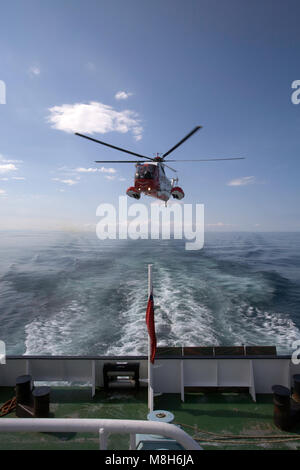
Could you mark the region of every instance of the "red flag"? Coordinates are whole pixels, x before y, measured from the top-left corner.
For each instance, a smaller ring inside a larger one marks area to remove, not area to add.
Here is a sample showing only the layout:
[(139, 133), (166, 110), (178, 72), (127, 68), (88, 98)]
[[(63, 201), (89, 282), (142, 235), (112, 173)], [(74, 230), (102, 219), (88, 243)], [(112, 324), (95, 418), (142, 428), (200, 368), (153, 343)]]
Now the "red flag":
[(154, 305), (152, 292), (149, 297), (146, 313), (146, 321), (148, 332), (150, 339), (150, 348), (151, 352), (150, 355), (150, 359), (151, 363), (154, 363), (154, 361), (156, 350), (156, 336), (155, 332), (154, 311)]

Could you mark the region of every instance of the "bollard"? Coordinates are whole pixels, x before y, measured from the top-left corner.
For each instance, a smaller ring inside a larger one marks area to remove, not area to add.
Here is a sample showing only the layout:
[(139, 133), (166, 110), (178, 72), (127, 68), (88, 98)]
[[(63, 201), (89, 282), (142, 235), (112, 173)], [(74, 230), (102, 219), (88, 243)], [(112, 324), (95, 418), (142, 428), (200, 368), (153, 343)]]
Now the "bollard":
[(28, 405), (30, 405), (31, 401), (31, 389), (32, 377), (29, 375), (23, 375), (16, 378), (16, 398), (17, 404)]
[(293, 375), (294, 383), (293, 398), (296, 402), (300, 403), (300, 374), (295, 374), (297, 375)]
[(34, 405), (34, 416), (37, 418), (47, 418), (49, 415), (50, 392), (50, 387), (38, 387), (36, 388), (35, 388), (32, 394), (33, 395)]
[(293, 375), (294, 384), (292, 397), (291, 404), (291, 417), (293, 424), (298, 425), (300, 421), (300, 374), (295, 374), (297, 375)]
[(286, 387), (279, 385), (274, 385), (272, 388), (273, 393), (274, 413), (274, 424), (280, 429), (286, 431), (290, 429), (291, 425), (290, 397), (290, 390)]

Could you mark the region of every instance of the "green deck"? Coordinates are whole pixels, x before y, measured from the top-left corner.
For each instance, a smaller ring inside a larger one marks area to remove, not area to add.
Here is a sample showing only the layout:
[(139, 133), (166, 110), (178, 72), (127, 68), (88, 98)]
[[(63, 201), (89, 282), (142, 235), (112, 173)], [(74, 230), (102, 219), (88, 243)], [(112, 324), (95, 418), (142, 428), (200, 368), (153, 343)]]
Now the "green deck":
[[(259, 436), (258, 442), (248, 441), (244, 443), (238, 441), (234, 443), (224, 442), (200, 442), (204, 449), (300, 449), (300, 426), (289, 433), (283, 432), (276, 428), (273, 423), (273, 404), (271, 395), (258, 395), (256, 404), (247, 393), (185, 393), (186, 402), (182, 403), (179, 395), (166, 394), (155, 398), (155, 408), (168, 410), (175, 414), (175, 422), (181, 424), (186, 431), (194, 437), (196, 430), (227, 435), (229, 434)], [(63, 388), (53, 387), (51, 391), (51, 400), (50, 411), (52, 417), (61, 418), (98, 418), (131, 419), (147, 419), (147, 389), (137, 392), (129, 390), (118, 390), (107, 393), (98, 389), (95, 397), (91, 399), (91, 390), (87, 388)], [(31, 433), (20, 432), (16, 433), (0, 433), (0, 449), (99, 449), (99, 443), (97, 434), (88, 433)], [(109, 438), (109, 449), (120, 450), (129, 449), (129, 436), (115, 435)], [(280, 435), (284, 438), (299, 433), (298, 440), (283, 442), (267, 442), (265, 436)], [(14, 389), (10, 387), (1, 387), (0, 392), (0, 406), (10, 398), (14, 396)], [(14, 418), (16, 413), (12, 413), (0, 419)], [(212, 435), (206, 434), (204, 439), (217, 439)]]

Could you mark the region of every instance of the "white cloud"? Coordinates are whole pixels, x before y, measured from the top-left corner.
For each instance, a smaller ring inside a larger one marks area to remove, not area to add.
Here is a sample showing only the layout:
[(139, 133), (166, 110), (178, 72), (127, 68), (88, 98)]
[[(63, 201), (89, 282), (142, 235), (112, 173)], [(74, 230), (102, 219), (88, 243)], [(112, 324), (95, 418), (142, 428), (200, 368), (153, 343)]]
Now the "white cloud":
[(98, 169), (99, 172), (106, 173), (114, 173), (112, 174), (116, 173), (116, 170), (113, 168), (108, 168), (102, 167)]
[(93, 173), (98, 171), (98, 169), (96, 168), (86, 168), (80, 167), (75, 169), (76, 172), (85, 173)]
[(243, 177), (236, 179), (232, 180), (226, 184), (229, 186), (242, 186), (251, 184), (255, 183), (255, 177), (253, 176), (245, 176), (247, 177)]
[(129, 98), (129, 97), (133, 95), (133, 93), (122, 91), (120, 91), (115, 94), (115, 99), (118, 100), (125, 100)]
[(31, 66), (28, 71), (29, 75), (32, 76), (39, 76), (40, 74), (40, 68), (36, 66)]
[(8, 173), (8, 172), (12, 171), (16, 171), (17, 169), (17, 167), (12, 163), (0, 163), (0, 174)]
[(0, 196), (2, 196), (6, 194), (6, 191), (4, 189), (0, 189)]
[(114, 180), (115, 178), (115, 176), (111, 175), (105, 175), (105, 178), (109, 180)]
[(97, 133), (104, 134), (108, 132), (114, 131), (122, 133), (132, 132), (136, 141), (141, 139), (143, 130), (140, 124), (137, 113), (131, 110), (117, 111), (112, 107), (99, 102), (91, 102), (88, 104), (82, 103), (66, 104), (49, 108), (50, 114), (48, 117), (48, 121), (53, 128), (69, 133), (78, 132), (92, 134)]
[(25, 180), (25, 177), (12, 177), (12, 179), (21, 181), (22, 179), (22, 181)]
[(80, 168), (76, 168), (75, 171), (81, 173), (95, 173), (97, 172), (114, 174), (116, 171), (115, 169), (110, 167), (111, 168), (100, 167), (102, 168), (88, 168), (78, 167)]
[(78, 183), (79, 182), (71, 179), (66, 179), (54, 178), (51, 180), (55, 181), (65, 184), (66, 184), (70, 186), (74, 185)]
[[(18, 169), (15, 163), (19, 162), (23, 162), (20, 160), (13, 160), (5, 158), (4, 156), (0, 154), (0, 175), (5, 175), (8, 173), (17, 171)], [(6, 191), (2, 189), (0, 191), (0, 196), (4, 197), (5, 196), (6, 198)], [(5, 176), (0, 178), (1, 181), (8, 181), (11, 179), (9, 178)], [(22, 178), (15, 177), (10, 178), (13, 179), (18, 179)]]

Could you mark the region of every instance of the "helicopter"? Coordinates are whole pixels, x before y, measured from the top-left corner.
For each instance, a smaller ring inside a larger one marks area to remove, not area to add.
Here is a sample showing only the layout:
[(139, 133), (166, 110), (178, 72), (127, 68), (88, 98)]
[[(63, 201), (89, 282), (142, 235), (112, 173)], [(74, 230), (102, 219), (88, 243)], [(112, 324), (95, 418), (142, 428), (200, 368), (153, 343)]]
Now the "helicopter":
[(139, 200), (142, 194), (162, 200), (166, 203), (172, 197), (180, 201), (185, 195), (183, 189), (178, 186), (178, 178), (174, 178), (170, 179), (165, 175), (165, 166), (174, 172), (177, 171), (168, 165), (169, 162), (199, 162), (210, 161), (233, 160), (240, 160), (245, 158), (243, 157), (185, 160), (165, 160), (165, 158), (203, 127), (197, 126), (175, 145), (162, 155), (157, 153), (154, 158), (143, 155), (109, 144), (86, 135), (76, 132), (75, 135), (134, 156), (144, 160), (98, 161), (94, 163), (135, 163), (136, 169), (134, 179), (134, 186), (130, 186), (126, 192), (128, 196)]

